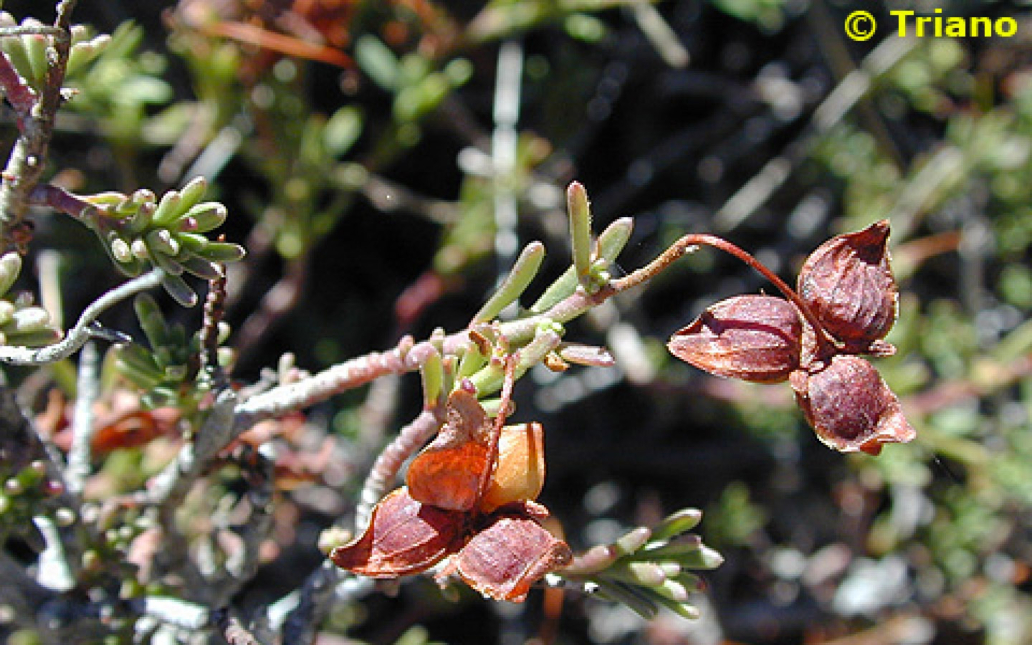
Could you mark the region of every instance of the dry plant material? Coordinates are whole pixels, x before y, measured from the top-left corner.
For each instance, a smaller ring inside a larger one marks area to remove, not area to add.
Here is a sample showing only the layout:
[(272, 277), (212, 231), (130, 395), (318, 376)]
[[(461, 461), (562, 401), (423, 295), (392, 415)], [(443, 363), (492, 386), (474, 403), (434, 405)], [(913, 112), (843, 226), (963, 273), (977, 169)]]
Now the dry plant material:
[(806, 260), (798, 276), (797, 292), (786, 291), (787, 300), (765, 295), (735, 296), (712, 305), (692, 323), (674, 334), (667, 345), (675, 356), (709, 373), (748, 381), (773, 383), (789, 380), (801, 410), (821, 441), (840, 452), (862, 451), (877, 456), (884, 444), (908, 442), (917, 435), (904, 416), (897, 398), (870, 363), (857, 355), (888, 356), (896, 349), (884, 340), (895, 321), (898, 309), (898, 289), (891, 270), (887, 245), (890, 224), (884, 219), (860, 231), (836, 236), (816, 249)]
[(424, 572), (446, 558), (450, 558), (437, 577), (439, 583), (454, 573), (482, 595), (498, 600), (523, 601), (535, 581), (572, 561), (570, 547), (547, 531), (541, 523), (550, 515), (545, 507), (534, 502), (544, 483), (543, 431), (539, 423), (501, 427), (504, 417), (492, 423), (470, 389), (459, 387), (448, 398), (445, 423), (435, 439), (411, 462), (405, 486), (390, 493), (374, 507), (369, 526), (359, 538), (332, 551), (330, 557), (337, 566), (373, 578), (392, 578)]

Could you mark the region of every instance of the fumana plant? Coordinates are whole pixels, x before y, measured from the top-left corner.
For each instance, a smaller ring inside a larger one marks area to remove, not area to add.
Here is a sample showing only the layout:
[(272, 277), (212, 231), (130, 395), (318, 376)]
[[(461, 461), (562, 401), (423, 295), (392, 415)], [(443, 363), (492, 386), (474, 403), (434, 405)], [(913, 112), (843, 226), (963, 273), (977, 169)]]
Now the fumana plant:
[[(567, 324), (623, 292), (646, 283), (683, 255), (705, 244), (733, 254), (768, 277), (785, 298), (746, 294), (715, 304), (669, 341), (672, 354), (715, 375), (767, 383), (789, 381), (806, 418), (822, 441), (838, 451), (877, 454), (884, 443), (909, 441), (915, 436), (895, 397), (863, 355), (886, 356), (894, 349), (883, 340), (897, 317), (897, 290), (887, 259), (888, 222), (828, 240), (805, 261), (796, 291), (731, 242), (707, 234), (687, 234), (647, 266), (616, 278), (611, 267), (632, 235), (633, 220), (621, 218), (594, 235), (586, 189), (574, 181), (566, 190), (572, 264), (528, 305), (520, 302), (542, 265), (545, 245), (532, 241), (465, 327), (418, 340), (406, 335), (392, 348), (359, 356), (310, 375), (285, 360), (271, 378), (247, 384), (230, 379), (234, 356), (224, 318), (228, 265), (243, 261), (246, 249), (216, 233), (230, 215), (224, 203), (205, 199), (210, 183), (200, 175), (162, 193), (146, 188), (79, 195), (61, 186), (46, 164), (57, 112), (76, 97), (65, 82), (89, 70), (112, 41), (71, 23), (74, 0), (61, 1), (53, 25), (0, 13), (0, 81), (16, 137), (0, 186), (0, 223), (4, 248), (0, 269), (0, 362), (43, 370), (76, 355), (74, 401), (55, 391), (40, 415), (25, 415), (9, 382), (0, 387), (0, 524), (4, 601), (13, 603), (12, 632), (47, 642), (190, 640), (217, 632), (230, 643), (311, 642), (333, 605), (373, 589), (361, 581), (430, 574), (445, 587), (454, 576), (489, 599), (522, 602), (534, 587), (551, 586), (597, 594), (650, 617), (663, 607), (696, 618), (692, 595), (706, 586), (697, 571), (718, 567), (723, 559), (692, 533), (702, 515), (686, 508), (648, 526), (635, 527), (614, 541), (576, 550), (564, 539), (558, 520), (537, 500), (545, 481), (544, 427), (532, 421), (507, 426), (517, 381), (538, 364), (561, 371), (575, 364), (612, 366), (608, 350), (564, 340)], [(274, 531), (273, 508), (287, 484), (307, 475), (288, 450), (273, 451), (274, 443), (294, 450), (297, 415), (319, 402), (379, 379), (412, 372), (420, 373), (423, 408), (375, 457), (347, 515), (322, 537), (327, 557), (292, 594), (244, 614), (234, 600), (267, 557), (262, 549)], [(10, 292), (33, 245), (33, 209), (47, 209), (82, 224), (125, 281), (84, 308), (75, 325), (63, 330), (32, 298)], [(119, 451), (136, 450), (165, 441), (158, 469), (112, 483), (99, 476)], [(192, 332), (167, 317), (149, 291), (160, 287), (183, 308), (199, 305), (198, 280), (207, 287), (200, 328)], [(143, 339), (98, 324), (99, 315), (132, 297)], [(382, 83), (448, 91), (447, 78), (410, 70), (412, 79), (383, 74)], [(187, 526), (178, 516), (185, 508), (211, 520)], [(213, 498), (202, 494), (235, 487), (244, 492)]]

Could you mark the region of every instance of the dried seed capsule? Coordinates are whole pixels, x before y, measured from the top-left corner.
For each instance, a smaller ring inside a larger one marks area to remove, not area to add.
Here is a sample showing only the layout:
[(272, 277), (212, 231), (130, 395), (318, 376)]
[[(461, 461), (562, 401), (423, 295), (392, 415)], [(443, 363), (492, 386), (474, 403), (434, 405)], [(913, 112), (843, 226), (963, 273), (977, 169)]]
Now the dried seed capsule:
[(486, 528), (474, 535), (452, 560), (441, 575), (446, 576), (455, 570), (469, 586), (491, 599), (523, 602), (531, 585), (546, 574), (567, 565), (572, 559), (572, 552), (566, 543), (556, 538), (531, 517), (520, 513), (498, 515)]
[(786, 300), (764, 295), (746, 295), (727, 299), (713, 305), (688, 326), (675, 333), (668, 343), (669, 351), (680, 359), (715, 375), (757, 382), (783, 382), (799, 365), (802, 330), (802, 323), (795, 307)]
[(847, 352), (865, 352), (873, 342), (883, 338), (895, 323), (898, 306), (898, 289), (890, 267), (887, 243), (889, 232), (889, 220), (882, 220), (860, 231), (837, 236), (821, 245), (808, 257), (799, 274), (797, 290), (803, 301), (810, 306), (821, 324), (827, 331), (846, 345)]
[(393, 578), (425, 571), (461, 545), (466, 533), (466, 519), (463, 513), (451, 512), (423, 504), (413, 499), (404, 487), (389, 494), (374, 508), (369, 526), (361, 536), (347, 545), (333, 549), (329, 557), (337, 566), (361, 575), (378, 578)]
[(820, 440), (833, 449), (843, 452), (863, 451), (873, 455), (879, 454), (884, 443), (909, 443), (917, 434), (903, 415), (899, 401), (870, 363), (862, 358), (846, 355), (837, 355), (821, 370), (811, 374), (798, 370), (791, 375), (791, 384), (796, 394), (797, 401)]

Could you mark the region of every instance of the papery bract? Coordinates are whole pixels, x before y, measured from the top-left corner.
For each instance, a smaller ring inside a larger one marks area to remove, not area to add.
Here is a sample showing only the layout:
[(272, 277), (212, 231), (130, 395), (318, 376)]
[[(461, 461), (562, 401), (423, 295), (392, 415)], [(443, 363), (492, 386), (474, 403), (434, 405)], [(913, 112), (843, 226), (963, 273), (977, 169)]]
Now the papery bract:
[(855, 356), (837, 355), (822, 369), (813, 373), (800, 370), (791, 374), (791, 383), (800, 406), (819, 439), (831, 448), (844, 452), (862, 451), (874, 455), (879, 454), (884, 443), (904, 443), (912, 440), (917, 434), (903, 415), (899, 401), (882, 379), (875, 368), (866, 360)]
[(333, 549), (329, 557), (337, 566), (361, 575), (377, 578), (393, 578), (425, 571), (461, 546), (467, 532), (467, 518), (464, 513), (445, 510), (421, 503), (411, 497), (406, 487), (391, 492), (378, 503), (374, 509), (368, 526), (363, 534), (348, 544)]
[[(874, 343), (885, 337), (895, 322), (898, 306), (898, 289), (890, 267), (887, 246), (889, 231), (889, 220), (882, 220), (860, 231), (837, 236), (818, 247), (807, 259), (799, 273), (797, 288), (800, 297), (813, 311), (822, 326), (851, 352), (864, 352)], [(879, 354), (892, 353), (883, 342), (872, 349)]]
[(540, 423), (528, 423), (503, 427), (499, 437), (497, 462), (478, 507), (485, 512), (491, 512), (497, 508), (513, 502), (531, 501), (537, 498), (544, 486), (545, 470), (543, 428)]
[(566, 543), (556, 538), (531, 517), (517, 512), (499, 514), (493, 517), (489, 525), (474, 535), (470, 540), (453, 558), (441, 575), (447, 575), (454, 571), (472, 588), (493, 599), (520, 602), (524, 600), (532, 584), (546, 574), (572, 562), (572, 553)]
[(423, 503), (450, 510), (463, 511), (471, 510), (476, 506), (491, 473), (494, 455), (490, 443), (492, 425), (475, 395), (463, 389), (458, 389), (448, 397), (446, 422), (435, 439), (414, 459), (408, 470), (406, 481), (413, 498)]
[(757, 382), (778, 382), (786, 380), (790, 373), (799, 366), (802, 329), (802, 324), (795, 306), (783, 299), (764, 295), (743, 295), (721, 301), (708, 308), (693, 322), (673, 335), (668, 344), (669, 351), (682, 360), (713, 374)]

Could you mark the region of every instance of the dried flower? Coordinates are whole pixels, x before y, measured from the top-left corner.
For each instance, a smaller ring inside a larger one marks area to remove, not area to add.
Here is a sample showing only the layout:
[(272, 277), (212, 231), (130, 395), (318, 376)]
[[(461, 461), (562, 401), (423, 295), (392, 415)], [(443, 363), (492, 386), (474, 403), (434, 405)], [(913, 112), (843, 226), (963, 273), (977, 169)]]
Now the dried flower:
[(474, 394), (460, 387), (449, 396), (446, 422), (436, 438), (413, 460), (406, 479), (407, 486), (393, 491), (376, 505), (366, 531), (351, 543), (334, 549), (329, 556), (338, 566), (368, 577), (391, 578), (424, 572), (448, 556), (452, 557), (438, 576), (439, 581), (456, 572), (471, 587), (493, 599), (523, 602), (532, 584), (546, 574), (568, 564), (573, 557), (569, 547), (546, 530), (540, 523), (549, 516), (547, 509), (533, 501), (543, 486), (544, 470), (542, 430), (540, 424), (501, 427), (502, 419), (492, 424)]

